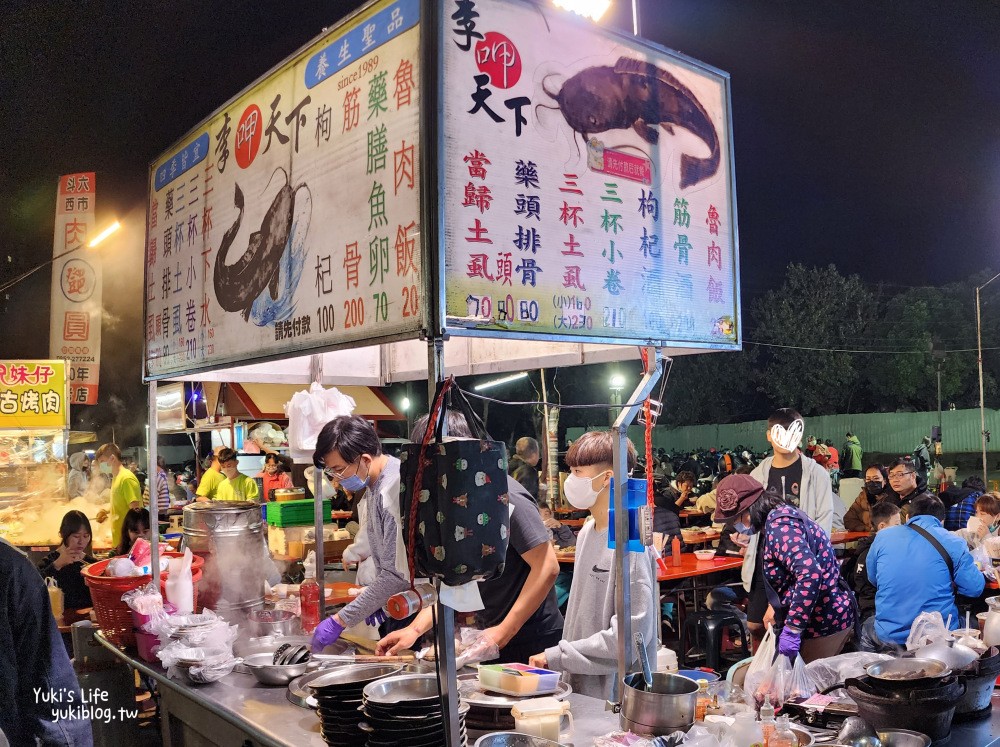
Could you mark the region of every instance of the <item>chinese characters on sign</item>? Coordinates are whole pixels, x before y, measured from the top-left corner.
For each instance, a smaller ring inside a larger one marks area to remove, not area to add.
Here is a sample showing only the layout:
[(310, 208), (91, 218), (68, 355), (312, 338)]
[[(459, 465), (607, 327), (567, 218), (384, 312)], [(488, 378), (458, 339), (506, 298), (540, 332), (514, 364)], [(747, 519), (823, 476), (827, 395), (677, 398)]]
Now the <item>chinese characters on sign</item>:
[(154, 164), (151, 174), (146, 248), (145, 331), (148, 375), (156, 376), (378, 337), (418, 332), (422, 327), (419, 210), (419, 0), (387, 0), (327, 34), (204, 123)]
[(59, 183), (56, 210), (53, 256), (58, 258), (53, 262), (50, 325), (50, 356), (70, 361), (69, 376), (71, 384), (70, 399), (72, 404), (96, 404), (98, 396), (102, 309), (102, 279), (99, 252), (86, 249), (86, 244), (96, 236), (94, 212), (96, 199), (95, 176), (92, 172), (61, 176)]
[(683, 59), (566, 19), (557, 12), (542, 15), (518, 2), (448, 0), (444, 30), (443, 195), (447, 325), (456, 332), (557, 335), (569, 339), (652, 341), (720, 347), (738, 346), (738, 274), (728, 117), (728, 76)]
[(66, 368), (63, 360), (36, 361), (30, 360), (0, 360), (0, 429), (67, 428), (69, 421), (69, 408), (66, 399)]

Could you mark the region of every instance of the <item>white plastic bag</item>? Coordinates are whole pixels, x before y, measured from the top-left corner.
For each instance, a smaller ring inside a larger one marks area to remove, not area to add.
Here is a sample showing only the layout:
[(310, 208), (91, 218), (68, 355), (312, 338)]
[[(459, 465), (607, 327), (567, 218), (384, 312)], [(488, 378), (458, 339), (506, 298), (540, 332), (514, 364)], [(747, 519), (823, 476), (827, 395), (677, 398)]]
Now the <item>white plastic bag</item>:
[(872, 664), (891, 659), (891, 655), (863, 652), (852, 652), (814, 661), (806, 665), (807, 672), (819, 691), (822, 692), (833, 686), (844, 682), (849, 678), (864, 676), (866, 668)]
[(316, 440), (319, 433), (326, 424), (337, 417), (350, 414), (354, 411), (356, 404), (353, 398), (344, 395), (337, 388), (325, 389), (314, 381), (308, 391), (296, 392), (284, 407), (285, 412), (289, 420), (288, 435), (290, 454), (295, 461), (310, 460), (316, 445)]
[(936, 641), (948, 638), (950, 633), (940, 612), (922, 612), (915, 618), (906, 642), (906, 649), (909, 651), (926, 646)]
[(776, 640), (772, 626), (768, 625), (767, 630), (757, 651), (747, 671), (744, 683), (746, 701), (748, 705), (755, 706), (754, 694), (758, 689), (770, 671), (775, 658)]

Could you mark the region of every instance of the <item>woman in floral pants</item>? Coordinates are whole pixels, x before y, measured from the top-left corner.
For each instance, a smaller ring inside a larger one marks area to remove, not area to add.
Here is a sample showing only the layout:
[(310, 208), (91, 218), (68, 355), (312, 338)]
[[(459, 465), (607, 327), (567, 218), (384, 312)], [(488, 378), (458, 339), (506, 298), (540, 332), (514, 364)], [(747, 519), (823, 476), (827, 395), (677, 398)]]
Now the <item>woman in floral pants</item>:
[(732, 475), (721, 481), (717, 490), (716, 521), (733, 522), (733, 529), (742, 536), (762, 531), (764, 579), (769, 603), (774, 609), (776, 630), (781, 627), (777, 650), (792, 659), (800, 653), (806, 662), (839, 654), (850, 637), (857, 619), (853, 594), (840, 574), (840, 568), (829, 538), (821, 527), (775, 492), (765, 490), (759, 482), (747, 475)]

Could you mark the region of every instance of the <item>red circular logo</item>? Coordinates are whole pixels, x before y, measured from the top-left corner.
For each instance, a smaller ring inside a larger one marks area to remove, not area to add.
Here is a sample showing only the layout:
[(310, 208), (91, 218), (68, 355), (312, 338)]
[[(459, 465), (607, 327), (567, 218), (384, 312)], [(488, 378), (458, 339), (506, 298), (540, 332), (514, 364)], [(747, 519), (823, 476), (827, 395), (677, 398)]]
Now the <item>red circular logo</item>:
[(491, 84), (504, 90), (513, 87), (518, 81), (521, 75), (522, 67), (520, 55), (514, 43), (503, 34), (491, 31), (486, 33), (484, 38), (477, 43), (475, 49), (475, 58), (479, 70), (489, 76)]
[(238, 124), (235, 135), (235, 157), (238, 164), (242, 169), (248, 168), (256, 157), (260, 145), (262, 134), (262, 118), (260, 109), (252, 103), (244, 112)]

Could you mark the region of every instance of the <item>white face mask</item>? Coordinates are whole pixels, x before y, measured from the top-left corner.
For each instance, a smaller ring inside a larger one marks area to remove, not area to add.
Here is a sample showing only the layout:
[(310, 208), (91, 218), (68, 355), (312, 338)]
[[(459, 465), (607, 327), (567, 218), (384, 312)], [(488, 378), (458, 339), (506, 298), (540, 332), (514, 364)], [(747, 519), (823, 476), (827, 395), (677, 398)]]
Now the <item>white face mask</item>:
[(564, 483), (564, 491), (567, 501), (576, 508), (582, 510), (590, 509), (594, 504), (601, 491), (593, 489), (593, 481), (597, 476), (594, 478), (588, 478), (570, 474), (566, 479)]

